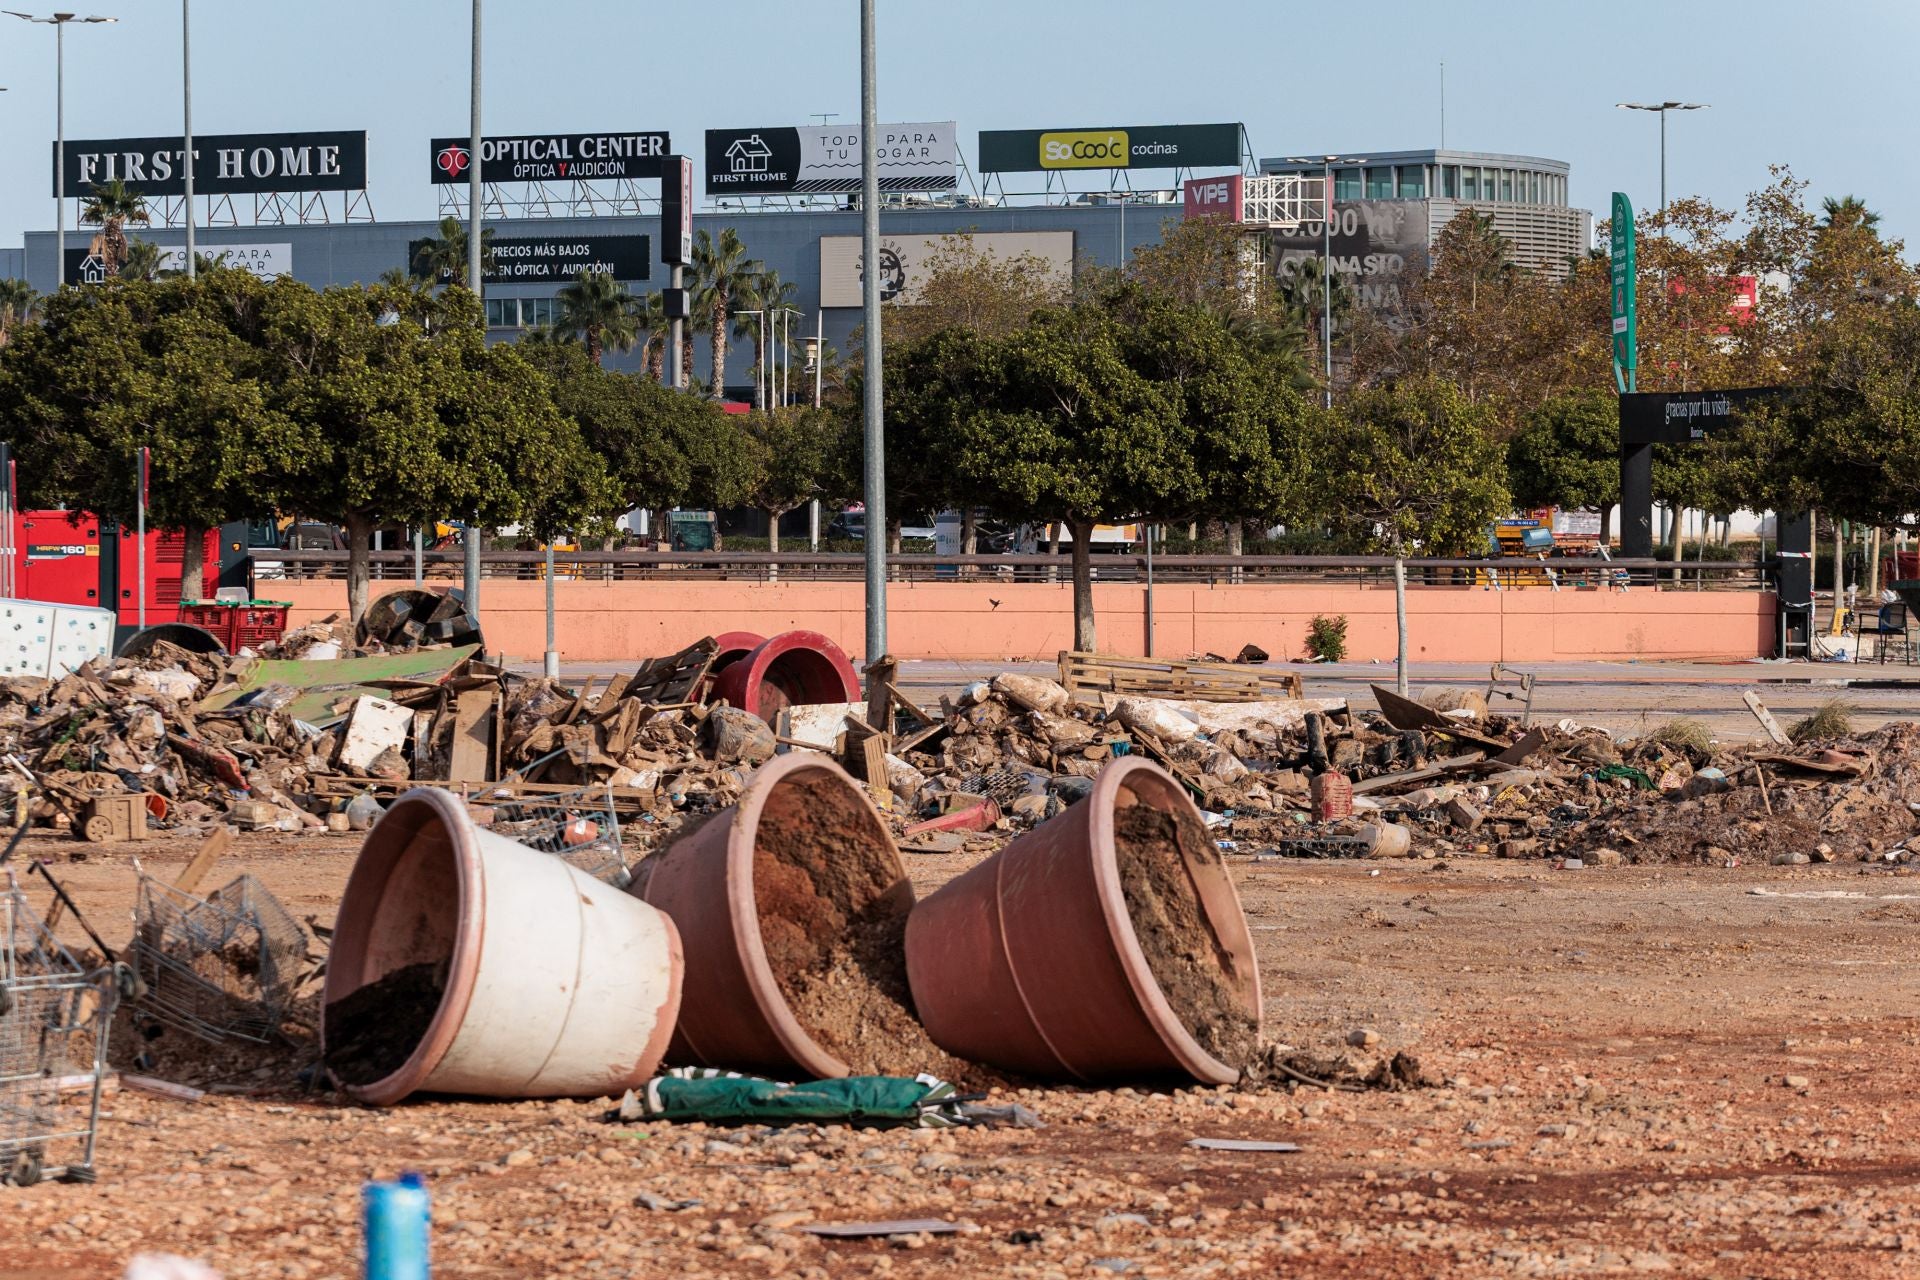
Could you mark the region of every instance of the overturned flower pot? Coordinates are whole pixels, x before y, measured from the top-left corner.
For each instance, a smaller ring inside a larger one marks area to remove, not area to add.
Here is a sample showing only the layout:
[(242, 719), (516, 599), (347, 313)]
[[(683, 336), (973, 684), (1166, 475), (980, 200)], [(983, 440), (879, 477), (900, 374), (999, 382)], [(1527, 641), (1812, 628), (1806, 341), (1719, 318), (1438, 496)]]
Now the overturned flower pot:
[(902, 937), (914, 894), (889, 833), (859, 786), (833, 762), (804, 752), (777, 757), (753, 774), (737, 805), (714, 815), (637, 869), (630, 891), (672, 916), (684, 941), (688, 963), (686, 997), (669, 1052), (670, 1061), (779, 1076), (841, 1077), (851, 1074), (909, 1074), (935, 1067), (939, 1053), (911, 1015)]
[(1232, 1083), (1257, 1046), (1261, 1001), (1253, 943), (1233, 884), (1196, 808), (1173, 778), (1143, 758), (1127, 756), (1104, 769), (1085, 798), (921, 901), (908, 923), (908, 976), (919, 1017), (937, 1045), (952, 1054), (1040, 1078), (1096, 1081), (1185, 1075), (1206, 1083)]
[(417, 1091), (519, 1098), (617, 1094), (650, 1078), (663, 1058), (678, 1008), (684, 967), (677, 932), (668, 916), (555, 857), (475, 826), (463, 801), (441, 789), (421, 788), (403, 795), (376, 824), (362, 848), (340, 906), (324, 991), (323, 1039), (327, 1066), (348, 1093), (364, 1102), (388, 1106)]
[[(797, 630), (782, 633), (760, 643), (748, 653), (716, 666), (710, 697), (753, 713), (773, 725), (782, 709), (796, 705), (855, 702), (861, 699), (859, 678), (846, 654), (829, 637), (813, 631)], [(729, 639), (737, 639), (739, 633), (729, 633)]]

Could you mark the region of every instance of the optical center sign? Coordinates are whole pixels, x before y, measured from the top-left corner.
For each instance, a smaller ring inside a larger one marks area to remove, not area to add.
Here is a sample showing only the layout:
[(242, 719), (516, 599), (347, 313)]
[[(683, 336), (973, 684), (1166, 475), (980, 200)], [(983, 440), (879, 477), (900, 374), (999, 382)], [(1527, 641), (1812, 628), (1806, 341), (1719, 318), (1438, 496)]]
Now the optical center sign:
[[(485, 284), (561, 284), (574, 282), (581, 272), (604, 273), (623, 283), (650, 279), (652, 256), (649, 235), (600, 236), (589, 235), (494, 239), (488, 242), (495, 266), (482, 277)], [(408, 264), (418, 261), (422, 249), (433, 241), (422, 239), (409, 242)], [(440, 283), (454, 279), (452, 272), (442, 271)]]
[[(662, 176), (664, 163), (671, 150), (669, 133), (655, 132), (485, 137), (482, 141), (482, 181), (486, 183), (656, 179)], [(441, 185), (470, 182), (472, 169), (471, 138), (434, 138), (430, 145), (431, 182)]]
[[(852, 127), (768, 127), (706, 131), (705, 191), (711, 195), (755, 195), (805, 193), (851, 193), (862, 186), (862, 149), (860, 129)], [(879, 185), (882, 192), (937, 192), (957, 189), (956, 122), (880, 124), (876, 144)]]
[(1142, 126), (1060, 130), (983, 130), (979, 137), (979, 167), (982, 172), (1026, 172), (1088, 169), (1100, 170), (1235, 167), (1241, 163), (1242, 124), (1227, 123), (1204, 125)]
[[(366, 132), (317, 132), (196, 136), (193, 171), (196, 196), (290, 192), (365, 191), (368, 164)], [(147, 198), (185, 195), (185, 145), (182, 136), (69, 141), (65, 143), (64, 190), (55, 194), (69, 198), (85, 198), (97, 184), (119, 181)], [(55, 186), (60, 177), (56, 154)]]

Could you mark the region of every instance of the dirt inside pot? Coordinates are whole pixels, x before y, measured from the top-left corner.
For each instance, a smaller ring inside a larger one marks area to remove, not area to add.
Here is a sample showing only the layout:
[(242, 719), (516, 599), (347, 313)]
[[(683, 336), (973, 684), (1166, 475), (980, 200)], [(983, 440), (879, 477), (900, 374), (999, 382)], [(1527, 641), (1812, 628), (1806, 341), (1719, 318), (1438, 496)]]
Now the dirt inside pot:
[(764, 950), (783, 996), (801, 1025), (822, 1047), (848, 1064), (854, 1075), (932, 1073), (948, 1081), (972, 1077), (968, 1067), (935, 1046), (914, 1015), (906, 973), (904, 933), (911, 902), (896, 858), (879, 823), (843, 782), (830, 776), (802, 776), (779, 785), (761, 812), (755, 839), (754, 890)]
[(1232, 960), (1207, 918), (1186, 862), (1219, 865), (1219, 854), (1198, 820), (1182, 808), (1171, 814), (1142, 803), (1120, 808), (1115, 812), (1115, 844), (1119, 875), (1131, 923), (1152, 975), (1175, 1014), (1205, 1052), (1231, 1067), (1243, 1068), (1258, 1047), (1258, 1021), (1242, 1002), (1231, 974)]
[(325, 1006), (325, 1064), (342, 1083), (367, 1086), (390, 1075), (404, 1064), (424, 1037), (441, 1002), (445, 982), (444, 964), (424, 963), (401, 967)]

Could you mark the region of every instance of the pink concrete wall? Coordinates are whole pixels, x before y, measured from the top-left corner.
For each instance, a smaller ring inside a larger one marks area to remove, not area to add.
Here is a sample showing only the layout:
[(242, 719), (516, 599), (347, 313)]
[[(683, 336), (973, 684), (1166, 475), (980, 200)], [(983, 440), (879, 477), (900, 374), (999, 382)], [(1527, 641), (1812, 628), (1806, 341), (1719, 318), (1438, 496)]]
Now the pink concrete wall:
[[(1633, 659), (1738, 659), (1771, 653), (1774, 641), (1776, 597), (1762, 592), (1546, 590), (1494, 591), (1462, 587), (1409, 587), (1408, 608), (1412, 658), (1422, 661), (1524, 662)], [(862, 588), (859, 583), (702, 581), (567, 581), (555, 583), (557, 644), (567, 661), (623, 661), (672, 651), (706, 635), (733, 629), (771, 633), (800, 627), (823, 632), (857, 658), (864, 643)], [(1250, 641), (1279, 659), (1301, 656), (1308, 622), (1314, 614), (1347, 615), (1350, 660), (1392, 659), (1396, 647), (1392, 589), (1341, 584), (1160, 585), (1155, 592), (1155, 652), (1166, 657), (1215, 652), (1229, 657)], [(889, 640), (895, 656), (911, 659), (1052, 659), (1071, 642), (1071, 594), (1066, 583), (895, 583), (889, 589)], [(544, 583), (487, 579), (481, 601), (488, 646), (517, 660), (536, 659), (544, 649)], [(1109, 653), (1144, 652), (1144, 586), (1095, 586), (1099, 648)], [(344, 581), (261, 583), (263, 597), (293, 601), (295, 624), (345, 610)]]

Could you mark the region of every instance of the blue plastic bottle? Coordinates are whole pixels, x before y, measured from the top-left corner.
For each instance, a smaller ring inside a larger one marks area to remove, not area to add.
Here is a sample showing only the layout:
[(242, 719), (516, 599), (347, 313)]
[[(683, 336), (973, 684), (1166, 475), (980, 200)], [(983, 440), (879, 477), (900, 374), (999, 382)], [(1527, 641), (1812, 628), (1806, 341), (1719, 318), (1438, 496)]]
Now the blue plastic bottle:
[(430, 1197), (421, 1175), (407, 1172), (396, 1182), (370, 1182), (363, 1187), (365, 1259), (364, 1280), (428, 1280), (429, 1268)]

